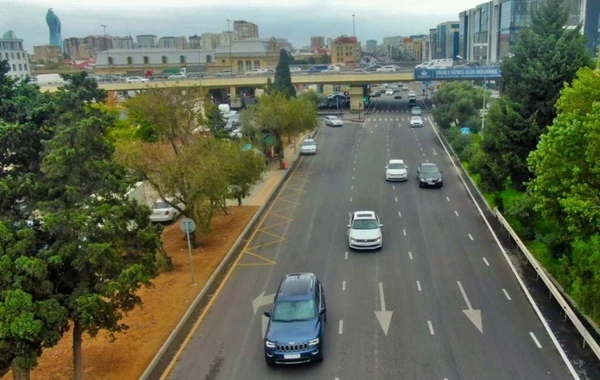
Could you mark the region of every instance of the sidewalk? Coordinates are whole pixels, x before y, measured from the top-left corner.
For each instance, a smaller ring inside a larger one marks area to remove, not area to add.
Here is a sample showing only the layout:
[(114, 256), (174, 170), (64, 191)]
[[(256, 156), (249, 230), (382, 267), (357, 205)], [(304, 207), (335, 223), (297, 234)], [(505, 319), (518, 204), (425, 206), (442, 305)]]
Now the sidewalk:
[[(287, 169), (280, 169), (278, 161), (271, 162), (263, 175), (263, 179), (250, 190), (250, 195), (242, 200), (242, 206), (260, 206), (266, 203), (288, 172), (300, 155), (300, 151), (299, 146), (305, 138), (305, 134), (297, 138), (284, 148), (284, 161), (287, 165)], [(237, 200), (233, 199), (229, 199), (227, 202), (227, 206), (238, 206)]]

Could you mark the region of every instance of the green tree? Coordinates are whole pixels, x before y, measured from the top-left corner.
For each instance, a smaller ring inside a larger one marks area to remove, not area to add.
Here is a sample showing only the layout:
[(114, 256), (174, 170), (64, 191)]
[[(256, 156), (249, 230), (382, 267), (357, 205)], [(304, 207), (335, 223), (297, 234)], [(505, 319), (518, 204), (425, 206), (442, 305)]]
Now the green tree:
[(235, 144), (230, 146), (233, 152), (230, 162), (231, 164), (230, 175), (230, 196), (238, 201), (238, 205), (241, 206), (243, 198), (248, 196), (253, 185), (257, 184), (261, 180), (265, 167), (265, 155), (255, 149), (247, 149), (246, 147)]
[(296, 96), (296, 90), (292, 82), (291, 77), (290, 69), (289, 69), (291, 58), (285, 49), (281, 49), (278, 64), (276, 67), (275, 77), (272, 88), (272, 91), (282, 93), (286, 98), (291, 98)]
[(203, 104), (204, 106), (204, 116), (205, 124), (209, 129), (215, 138), (220, 139), (228, 139), (229, 135), (225, 128), (226, 123), (221, 112), (218, 107), (215, 103), (209, 100), (205, 100)]
[[(492, 173), (495, 167), (504, 167), (511, 173), (512, 185), (519, 189), (524, 187), (523, 182), (532, 177), (526, 165), (527, 155), (536, 148), (540, 137), (556, 116), (555, 104), (565, 83), (570, 83), (574, 78), (579, 68), (591, 65), (590, 56), (586, 49), (585, 38), (580, 32), (580, 26), (573, 29), (564, 28), (568, 20), (568, 2), (561, 0), (547, 0), (539, 5), (533, 14), (531, 26), (523, 30), (513, 50), (513, 55), (504, 59), (501, 68), (503, 76), (503, 96), (510, 100), (499, 106), (506, 115), (521, 114), (514, 118), (518, 125), (506, 124), (507, 120), (492, 121), (491, 110), (488, 118), (490, 122), (484, 135), (483, 149), (488, 155), (485, 164)], [(503, 182), (503, 178), (496, 177), (491, 187)], [(489, 141), (494, 139), (500, 140), (505, 143)]]
[(572, 246), (572, 255), (568, 257), (563, 258), (564, 267), (568, 278), (566, 286), (567, 290), (577, 304), (589, 315), (597, 321), (600, 317), (600, 299), (598, 295), (600, 291), (600, 234), (596, 234), (587, 239), (577, 239)]
[(461, 127), (465, 126), (470, 127), (476, 133), (479, 129), (479, 110), (483, 105), (483, 89), (475, 86), (469, 82), (464, 81), (462, 82), (451, 82), (446, 84), (438, 91), (434, 95), (434, 101), (436, 104), (436, 108), (433, 113), (435, 121), (440, 127), (448, 129), (452, 124)]

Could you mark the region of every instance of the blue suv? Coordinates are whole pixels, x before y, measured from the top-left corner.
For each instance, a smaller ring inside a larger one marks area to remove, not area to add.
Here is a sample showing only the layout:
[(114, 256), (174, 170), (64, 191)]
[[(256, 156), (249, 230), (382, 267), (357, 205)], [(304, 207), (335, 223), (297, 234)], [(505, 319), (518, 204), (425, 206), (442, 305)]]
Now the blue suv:
[(274, 300), (273, 308), (265, 313), (269, 320), (264, 342), (266, 363), (270, 365), (279, 364), (297, 364), (323, 360), (323, 344), (326, 315), (326, 306), (324, 288), (314, 273), (295, 273), (286, 275), (282, 280)]

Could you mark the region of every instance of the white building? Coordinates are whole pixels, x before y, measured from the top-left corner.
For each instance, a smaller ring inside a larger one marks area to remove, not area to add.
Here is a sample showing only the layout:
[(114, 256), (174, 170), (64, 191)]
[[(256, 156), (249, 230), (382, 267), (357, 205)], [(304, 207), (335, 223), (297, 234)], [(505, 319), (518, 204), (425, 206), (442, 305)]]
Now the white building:
[(16, 79), (24, 79), (28, 76), (30, 76), (30, 67), (27, 53), (23, 47), (23, 39), (19, 39), (11, 29), (10, 31), (6, 32), (0, 40), (0, 60), (8, 60), (10, 70), (8, 73), (9, 76)]
[(214, 50), (220, 43), (220, 34), (218, 33), (202, 33), (201, 38), (201, 49), (204, 50)]
[(141, 49), (148, 48), (156, 48), (158, 45), (158, 37), (155, 35), (137, 35), (136, 38), (137, 45), (136, 47)]
[(122, 69), (164, 69), (178, 67), (185, 67), (188, 65), (198, 65), (215, 62), (215, 50), (210, 50), (172, 49), (150, 48), (148, 49), (134, 49), (122, 50), (112, 49), (103, 52), (99, 52), (96, 58), (95, 65), (95, 69), (108, 69), (108, 64), (110, 64), (110, 68), (115, 70)]
[(234, 20), (233, 24), (233, 28), (235, 33), (234, 38), (237, 40), (241, 39), (254, 38), (259, 38), (259, 30), (258, 25), (244, 20)]
[(187, 47), (187, 41), (185, 37), (173, 37), (170, 36), (166, 37), (161, 37), (158, 41), (158, 48), (184, 49), (188, 48)]

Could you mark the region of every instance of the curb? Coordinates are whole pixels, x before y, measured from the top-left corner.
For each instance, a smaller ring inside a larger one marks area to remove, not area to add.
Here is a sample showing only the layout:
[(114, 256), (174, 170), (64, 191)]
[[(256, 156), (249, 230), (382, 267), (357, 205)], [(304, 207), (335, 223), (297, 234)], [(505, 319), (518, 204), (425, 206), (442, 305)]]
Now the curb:
[(192, 303), (175, 328), (160, 348), (139, 379), (142, 380), (151, 380), (158, 379), (163, 375), (164, 367), (168, 366), (174, 351), (178, 349), (190, 330), (194, 320), (202, 311), (206, 303), (220, 283), (225, 274), (230, 270), (232, 270), (231, 265), (239, 255), (245, 243), (257, 227), (259, 222), (281, 191), (286, 181), (300, 161), (298, 156), (292, 163), (283, 178), (269, 197), (267, 202), (262, 205), (252, 218), (209, 279), (204, 287)]

